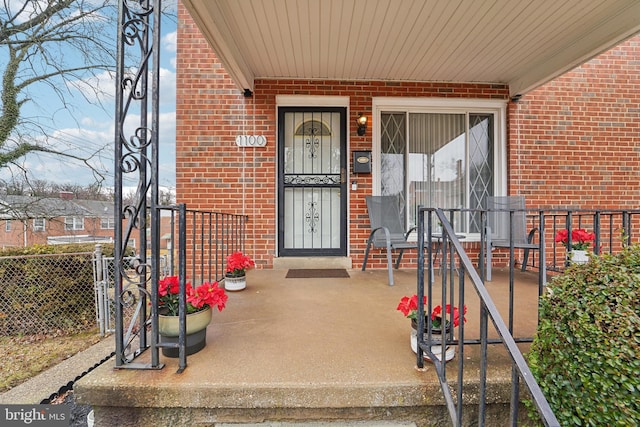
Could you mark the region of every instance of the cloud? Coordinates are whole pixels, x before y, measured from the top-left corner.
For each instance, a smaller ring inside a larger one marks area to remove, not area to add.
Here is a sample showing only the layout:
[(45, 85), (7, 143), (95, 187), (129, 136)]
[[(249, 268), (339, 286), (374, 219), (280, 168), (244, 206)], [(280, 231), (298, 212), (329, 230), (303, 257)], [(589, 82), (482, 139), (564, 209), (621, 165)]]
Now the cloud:
[(175, 53), (176, 51), (177, 53), (177, 31), (173, 31), (173, 32), (168, 33), (162, 37), (162, 41), (164, 50)]

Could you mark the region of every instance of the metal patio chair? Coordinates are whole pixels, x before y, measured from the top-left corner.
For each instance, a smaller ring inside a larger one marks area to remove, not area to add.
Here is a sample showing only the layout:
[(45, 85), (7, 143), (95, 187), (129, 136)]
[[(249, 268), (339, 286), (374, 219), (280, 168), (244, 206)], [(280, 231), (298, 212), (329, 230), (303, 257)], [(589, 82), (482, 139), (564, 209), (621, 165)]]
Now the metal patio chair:
[(387, 256), (389, 283), (391, 287), (394, 283), (392, 265), (392, 250), (399, 250), (398, 257), (394, 268), (398, 269), (405, 249), (417, 249), (417, 242), (409, 242), (407, 239), (410, 233), (415, 230), (415, 227), (405, 231), (404, 222), (400, 212), (397, 196), (366, 196), (366, 200), (371, 230), (368, 239), (363, 263), (361, 271), (365, 271), (370, 249), (372, 247), (386, 249)]
[[(486, 280), (491, 282), (492, 254), (493, 248), (510, 248), (510, 222), (513, 217), (513, 236), (514, 248), (524, 250), (522, 266), (521, 270), (525, 271), (527, 266), (530, 250), (539, 250), (539, 244), (534, 242), (535, 233), (539, 230), (534, 228), (527, 232), (526, 227), (526, 222), (525, 199), (523, 196), (491, 196), (487, 198), (487, 207), (488, 225), (486, 235)], [(510, 215), (513, 210), (513, 216)]]

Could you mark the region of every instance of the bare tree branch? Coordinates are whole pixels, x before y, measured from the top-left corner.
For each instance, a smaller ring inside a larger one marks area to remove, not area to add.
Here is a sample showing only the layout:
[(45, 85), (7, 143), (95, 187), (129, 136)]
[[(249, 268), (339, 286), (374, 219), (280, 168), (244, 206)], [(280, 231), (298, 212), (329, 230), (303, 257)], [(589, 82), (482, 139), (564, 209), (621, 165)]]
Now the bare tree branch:
[[(26, 116), (23, 112), (27, 103), (36, 107), (40, 104), (33, 98), (46, 87), (59, 99), (61, 106), (71, 114), (78, 92), (82, 94), (83, 103), (90, 98), (77, 87), (89, 78), (99, 79), (99, 73), (115, 69), (115, 23), (117, 2), (109, 0), (53, 0), (16, 2), (4, 0), (0, 5), (0, 71), (2, 75), (2, 92), (0, 96), (0, 169), (16, 164), (17, 160), (31, 153), (48, 153), (83, 162), (93, 171), (96, 177), (104, 179), (103, 173), (92, 167), (90, 161), (102, 148), (86, 155), (70, 154), (49, 143), (42, 125), (43, 121), (52, 121), (52, 116)], [(100, 106), (100, 97), (104, 95), (97, 86), (88, 84), (85, 88), (93, 91), (92, 102)], [(42, 108), (51, 108), (50, 98)]]

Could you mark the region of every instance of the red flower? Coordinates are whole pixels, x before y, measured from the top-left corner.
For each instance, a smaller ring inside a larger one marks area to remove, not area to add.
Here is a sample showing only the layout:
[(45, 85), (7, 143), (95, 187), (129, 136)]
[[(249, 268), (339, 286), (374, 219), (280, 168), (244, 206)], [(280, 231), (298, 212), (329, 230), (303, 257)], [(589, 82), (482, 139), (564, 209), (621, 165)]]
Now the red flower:
[(242, 276), (245, 275), (246, 271), (255, 267), (254, 261), (248, 256), (242, 254), (242, 252), (235, 252), (227, 257), (227, 265), (226, 269), (227, 275), (234, 277)]
[(217, 306), (218, 310), (222, 311), (225, 307), (228, 297), (223, 289), (219, 288), (217, 282), (210, 283), (205, 281), (201, 286), (197, 287), (195, 290), (191, 287), (188, 288), (189, 292), (187, 294), (187, 302), (196, 308), (202, 308), (209, 305), (210, 307)]
[[(397, 308), (397, 310), (401, 311), (406, 317), (414, 319), (416, 318), (418, 306), (418, 299), (417, 295), (413, 295), (411, 298), (404, 296), (401, 300)], [(427, 300), (426, 295), (424, 298), (424, 303), (426, 306)]]
[[(431, 316), (432, 321), (435, 328), (440, 327), (442, 316), (442, 307), (439, 305), (433, 309)], [(460, 315), (458, 307), (453, 307), (453, 321), (454, 327), (459, 326), (460, 320)], [(451, 305), (447, 303), (446, 308), (446, 313), (448, 316), (451, 312)], [(463, 308), (463, 314), (467, 314), (467, 308), (465, 305)], [(466, 322), (466, 319), (463, 315), (463, 322)]]
[[(411, 297), (405, 296), (401, 298), (399, 305), (397, 306), (397, 310), (401, 311), (407, 318), (416, 319), (418, 306), (418, 298), (415, 294)], [(432, 310), (431, 317), (433, 327), (438, 328), (440, 327), (442, 318), (442, 307), (439, 305)], [(458, 307), (453, 307), (453, 319), (454, 327), (459, 326), (460, 320), (460, 313)], [(451, 304), (446, 304), (446, 313), (451, 314)], [(467, 314), (467, 307), (463, 306), (463, 314)], [(427, 301), (426, 296), (424, 296), (424, 304), (426, 307)], [(466, 318), (463, 315), (463, 322), (466, 322)]]
[[(576, 229), (571, 231), (571, 249), (578, 250), (586, 250), (589, 248), (590, 244), (595, 238), (595, 234), (587, 231), (583, 229)], [(568, 245), (568, 238), (569, 234), (567, 229), (558, 231), (555, 237), (555, 242), (562, 243), (566, 248)]]
[(179, 294), (179, 281), (177, 276), (168, 276), (163, 279), (159, 281), (159, 287), (158, 292), (161, 297), (165, 296), (169, 294)]
[[(217, 282), (210, 283), (206, 282), (194, 289), (188, 281), (186, 284), (186, 293), (187, 313), (193, 313), (201, 310), (207, 307), (217, 306), (218, 310), (222, 311), (225, 307), (228, 297), (223, 289), (220, 289)], [(168, 276), (158, 281), (159, 307), (163, 308), (169, 315), (178, 315), (179, 307), (179, 280), (178, 276)]]

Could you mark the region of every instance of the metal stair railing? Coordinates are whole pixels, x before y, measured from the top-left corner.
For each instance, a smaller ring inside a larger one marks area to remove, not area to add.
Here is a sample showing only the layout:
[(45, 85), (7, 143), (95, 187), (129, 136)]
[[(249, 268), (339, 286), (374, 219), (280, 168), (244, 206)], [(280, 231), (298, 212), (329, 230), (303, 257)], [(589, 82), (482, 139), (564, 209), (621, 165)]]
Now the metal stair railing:
[[(443, 347), (450, 345), (458, 345), (456, 385), (450, 384), (447, 375), (447, 361), (437, 359), (431, 350), (432, 329), (429, 321), (426, 334), (418, 333), (418, 349), (416, 357), (418, 369), (424, 368), (424, 354), (426, 353), (433, 362), (453, 426), (462, 426), (465, 388), (464, 352), (466, 344), (479, 344), (481, 349), (481, 357), (478, 390), (478, 406), (477, 423), (481, 426), (485, 426), (487, 393), (488, 344), (495, 341), (487, 338), (490, 319), (499, 335), (499, 341), (504, 344), (512, 363), (510, 415), (511, 425), (517, 425), (520, 396), (521, 380), (537, 409), (543, 423), (548, 426), (560, 426), (558, 421), (530, 370), (511, 333), (500, 314), (469, 257), (464, 250), (443, 210), (418, 207), (418, 247), (426, 247), (425, 251), (418, 251), (417, 285), (418, 305), (418, 331), (425, 330), (425, 310), (430, 313), (433, 308), (434, 281), (433, 268), (433, 220), (437, 220), (442, 226), (442, 232), (439, 236), (442, 254), (441, 297), (441, 308), (448, 304), (454, 305), (457, 291), (458, 307), (465, 307), (465, 280), (468, 278), (480, 301), (480, 339), (466, 343), (464, 333), (464, 321), (460, 321), (458, 339), (454, 339), (452, 327), (443, 338)], [(453, 323), (454, 310), (450, 310), (448, 320)], [(427, 308), (424, 302), (426, 280)], [(453, 279), (457, 278), (457, 286)]]

